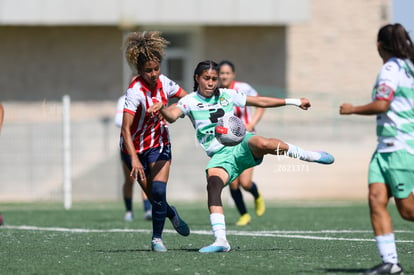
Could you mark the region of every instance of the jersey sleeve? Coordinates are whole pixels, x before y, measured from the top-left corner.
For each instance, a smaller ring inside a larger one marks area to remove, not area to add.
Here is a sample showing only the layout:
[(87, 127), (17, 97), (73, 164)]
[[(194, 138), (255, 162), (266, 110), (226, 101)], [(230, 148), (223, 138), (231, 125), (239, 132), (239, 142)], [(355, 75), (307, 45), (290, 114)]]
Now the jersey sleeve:
[(136, 86), (136, 85), (127, 90), (126, 93), (125, 100), (124, 111), (134, 115), (140, 103), (140, 95), (142, 95), (142, 94)]
[(168, 98), (175, 97), (177, 97), (183, 90), (176, 82), (170, 79), (166, 76), (165, 75), (161, 75), (160, 78), (161, 81), (163, 86), (164, 92), (167, 94)]
[(376, 84), (374, 90), (374, 100), (385, 100), (390, 101), (393, 99), (396, 88), (397, 90), (400, 71), (404, 69), (400, 65), (395, 59), (391, 59), (383, 65), (378, 76)]
[(179, 107), (182, 111), (184, 116), (188, 115), (190, 111), (189, 103), (190, 95), (187, 95), (183, 97), (177, 102), (177, 107)]
[(240, 82), (238, 86), (238, 90), (246, 94), (246, 96), (257, 96), (259, 95), (257, 91), (249, 84), (244, 82)]
[(114, 122), (116, 126), (120, 128), (122, 126), (123, 114), (125, 103), (125, 96), (121, 96), (118, 100), (117, 105), (116, 114), (115, 112)]
[(224, 92), (228, 93), (231, 97), (234, 105), (238, 107), (244, 107), (246, 104), (247, 95), (242, 91), (235, 90), (231, 89), (224, 89), (223, 88)]

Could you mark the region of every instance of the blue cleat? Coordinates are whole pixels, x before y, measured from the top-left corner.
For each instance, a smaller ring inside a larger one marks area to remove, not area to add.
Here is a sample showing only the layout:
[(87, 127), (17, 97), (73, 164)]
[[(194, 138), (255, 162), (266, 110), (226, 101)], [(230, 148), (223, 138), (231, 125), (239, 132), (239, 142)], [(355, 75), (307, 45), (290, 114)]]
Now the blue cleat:
[(151, 242), (151, 247), (152, 251), (157, 252), (167, 252), (167, 249), (163, 243), (162, 239), (160, 238), (153, 238)]
[(133, 221), (134, 217), (132, 212), (131, 211), (127, 211), (125, 214), (124, 219), (125, 221), (129, 222)]
[(170, 219), (174, 228), (177, 232), (178, 233), (183, 236), (187, 236), (190, 234), (190, 230), (189, 227), (185, 221), (181, 219), (175, 207), (174, 206), (170, 206), (173, 211), (174, 211), (175, 215), (174, 217)]
[(224, 252), (228, 252), (232, 249), (227, 241), (217, 241), (212, 244), (208, 246), (204, 247), (199, 250), (200, 253), (211, 253)]
[(330, 154), (326, 152), (322, 151), (313, 151), (315, 152), (321, 155), (320, 156), (318, 159), (314, 160), (314, 162), (322, 164), (332, 164), (334, 161), (334, 157)]
[(389, 263), (382, 263), (376, 266), (371, 269), (367, 270), (364, 274), (364, 275), (368, 275), (387, 274), (403, 274), (403, 270), (402, 266), (398, 263), (397, 264)]

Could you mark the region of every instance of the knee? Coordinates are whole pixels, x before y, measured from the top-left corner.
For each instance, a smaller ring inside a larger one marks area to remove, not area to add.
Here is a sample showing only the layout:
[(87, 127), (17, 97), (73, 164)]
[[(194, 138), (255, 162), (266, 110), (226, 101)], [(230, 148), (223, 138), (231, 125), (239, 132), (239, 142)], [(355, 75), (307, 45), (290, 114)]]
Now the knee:
[(224, 185), (224, 184), (220, 177), (216, 176), (209, 176), (207, 180), (207, 191), (209, 194), (212, 193), (220, 193)]
[(275, 143), (272, 139), (264, 138), (260, 138), (257, 143), (257, 147), (261, 149), (262, 150), (266, 150), (266, 151), (270, 150), (274, 150), (278, 148), (275, 148)]
[(368, 196), (368, 200), (371, 212), (382, 211), (380, 210), (386, 209), (388, 202), (388, 197), (380, 192), (376, 192), (375, 190), (370, 190)]
[(411, 208), (411, 210), (406, 210), (400, 211), (400, 213), (401, 217), (405, 220), (414, 222), (414, 212)]
[(222, 188), (224, 187), (224, 183), (220, 177), (216, 176), (209, 176), (207, 180), (207, 184), (208, 202), (208, 206), (222, 206), (221, 195)]
[(152, 181), (152, 186), (151, 190), (152, 196), (154, 199), (155, 200), (163, 200), (166, 196), (166, 183), (161, 181), (154, 181), (153, 183)]
[(396, 200), (397, 206), (401, 217), (405, 220), (410, 221), (414, 221), (414, 202), (413, 200), (409, 201), (404, 201), (404, 202)]

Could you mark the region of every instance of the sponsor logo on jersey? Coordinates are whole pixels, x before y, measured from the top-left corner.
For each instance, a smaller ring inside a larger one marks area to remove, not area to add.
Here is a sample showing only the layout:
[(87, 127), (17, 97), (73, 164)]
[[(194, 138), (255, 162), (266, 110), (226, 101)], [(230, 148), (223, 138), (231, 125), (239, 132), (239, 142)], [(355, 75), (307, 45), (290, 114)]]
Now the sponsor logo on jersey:
[(219, 100), (220, 105), (224, 107), (229, 105), (229, 101), (225, 98), (224, 97), (220, 97)]

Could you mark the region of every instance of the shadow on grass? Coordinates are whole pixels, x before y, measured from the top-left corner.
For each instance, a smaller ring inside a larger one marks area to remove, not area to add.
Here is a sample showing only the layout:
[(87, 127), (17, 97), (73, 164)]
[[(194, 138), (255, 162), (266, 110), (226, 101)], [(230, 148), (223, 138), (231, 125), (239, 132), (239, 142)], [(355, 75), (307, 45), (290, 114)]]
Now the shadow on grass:
[[(142, 252), (153, 252), (149, 249), (113, 249), (109, 250), (95, 250), (95, 252), (102, 253), (121, 253)], [(265, 251), (280, 251), (285, 250), (287, 249), (274, 248), (262, 249), (264, 248), (256, 249), (242, 249), (239, 247), (234, 247), (228, 252), (226, 253), (237, 252), (244, 252)], [(190, 248), (182, 247), (180, 248), (168, 248), (168, 251), (174, 251), (179, 252), (177, 251), (186, 252), (198, 252), (201, 247), (199, 248)], [(213, 253), (206, 253), (209, 254), (215, 254)], [(288, 249), (291, 250), (293, 249)]]
[(325, 273), (354, 273), (361, 274), (367, 271), (367, 269), (355, 268), (329, 268), (325, 269), (321, 269), (321, 271), (325, 271)]

